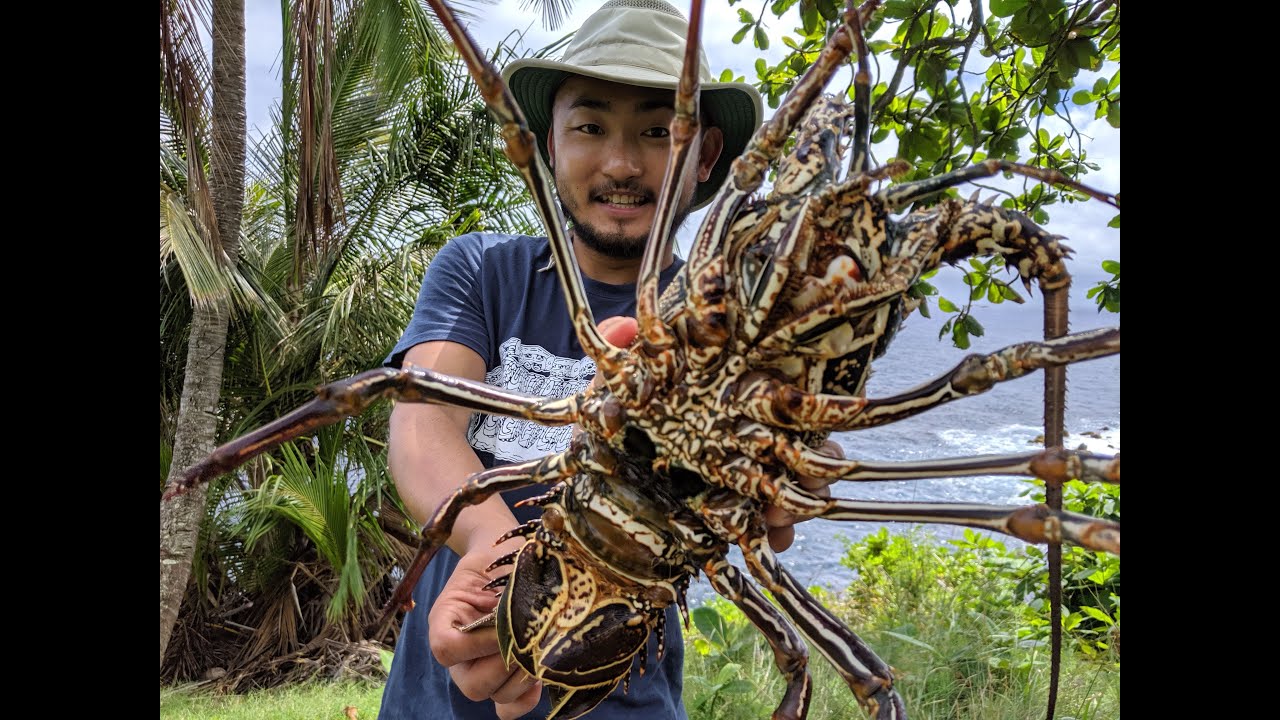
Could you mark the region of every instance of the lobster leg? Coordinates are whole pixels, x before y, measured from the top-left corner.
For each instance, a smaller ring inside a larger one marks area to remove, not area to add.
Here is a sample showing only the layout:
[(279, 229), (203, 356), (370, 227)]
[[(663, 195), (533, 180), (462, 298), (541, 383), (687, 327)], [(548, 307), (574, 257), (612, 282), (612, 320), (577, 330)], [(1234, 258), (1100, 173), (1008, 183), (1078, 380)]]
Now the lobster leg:
[(870, 134), (870, 113), (871, 89), (868, 50), (864, 37), (862, 12), (871, 13), (879, 3), (875, 1), (866, 2), (862, 11), (854, 11), (852, 0), (848, 0), (846, 16), (846, 24), (850, 29), (856, 56), (856, 68), (854, 72), (854, 114), (855, 118), (854, 143), (851, 167), (854, 172), (861, 173), (866, 172), (870, 166), (869, 142)]
[[(779, 204), (759, 206), (737, 220), (729, 233), (736, 240), (728, 254), (730, 266), (740, 274), (738, 301), (743, 310), (739, 321), (742, 342), (753, 344), (791, 275), (806, 272), (817, 232), (813, 229), (823, 224), (814, 208), (847, 207), (849, 212), (862, 213), (869, 207), (864, 195), (872, 182), (892, 177), (910, 168), (907, 163), (895, 163), (861, 174), (837, 185), (832, 185), (839, 160), (839, 138), (847, 109), (836, 99), (824, 95), (818, 99), (806, 119), (804, 131), (797, 143), (802, 149), (793, 154), (779, 170), (774, 190), (795, 194), (813, 190), (799, 199), (787, 197)], [(862, 241), (870, 251), (864, 251), (858, 243), (851, 244), (858, 256), (869, 255), (876, 260), (873, 266), (864, 260), (863, 265), (875, 271), (879, 266), (877, 252), (887, 233), (868, 233)], [(772, 247), (772, 251), (763, 260), (754, 256), (757, 247)], [(867, 225), (867, 220), (853, 223)]]
[(864, 3), (861, 8), (854, 8), (852, 0), (847, 0), (844, 15), (844, 22), (834, 33), (813, 64), (800, 79), (774, 114), (753, 136), (741, 158), (734, 163), (730, 181), (718, 197), (727, 198), (739, 193), (749, 194), (756, 191), (762, 183), (769, 164), (780, 155), (787, 139), (835, 72), (853, 50), (864, 13), (868, 18), (880, 3), (874, 0)]
[(1012, 506), (977, 504), (866, 501), (838, 498), (820, 498), (786, 482), (779, 484), (772, 501), (778, 507), (798, 515), (844, 521), (898, 522), (917, 523), (943, 523), (967, 526), (1001, 533), (1035, 544), (1068, 542), (1088, 549), (1120, 554), (1120, 524), (1071, 512), (1052, 510), (1043, 504)]
[[(850, 246), (859, 261), (840, 256), (829, 262), (819, 287), (792, 300), (803, 304), (797, 317), (773, 330), (749, 351), (751, 359), (763, 361), (791, 355), (840, 356), (855, 350), (857, 340), (848, 319), (873, 310), (885, 315), (890, 301), (904, 295), (921, 274), (937, 266), (943, 260), (953, 263), (967, 256), (1000, 254), (1016, 266), (1025, 285), (1036, 277), (1047, 292), (1070, 281), (1062, 261), (1070, 251), (1018, 213), (982, 206), (963, 206), (954, 201), (927, 212), (916, 213), (904, 220), (899, 257), (881, 258), (881, 246), (868, 243), (871, 250)], [(884, 217), (877, 217), (878, 204), (855, 202), (850, 207), (860, 217), (859, 224), (883, 222)], [(872, 232), (873, 237), (883, 237), (885, 232)]]
[(1084, 185), (1053, 169), (1036, 167), (1000, 159), (988, 159), (972, 165), (933, 177), (884, 189), (877, 194), (888, 206), (897, 209), (944, 189), (982, 178), (990, 177), (1000, 172), (1014, 173), (1052, 184), (1070, 188), (1118, 208), (1120, 204), (1118, 195), (1103, 192)]
[(836, 432), (876, 426), (903, 419), (959, 398), (987, 391), (997, 383), (1023, 376), (1032, 371), (1117, 354), (1119, 350), (1119, 328), (1108, 328), (1069, 335), (1054, 341), (1018, 343), (987, 355), (974, 354), (965, 358), (949, 373), (904, 393), (881, 399), (804, 392), (760, 372), (747, 375), (734, 395), (744, 415), (758, 422), (791, 429)]
[[(839, 223), (854, 240), (845, 244), (853, 259), (839, 255), (824, 267), (811, 271), (811, 287), (790, 300), (798, 316), (773, 330), (752, 349), (752, 358), (764, 360), (794, 354), (836, 357), (854, 351), (849, 319), (873, 307), (885, 312), (887, 302), (905, 293), (921, 274), (944, 262), (954, 263), (971, 256), (1000, 255), (1017, 270), (1025, 286), (1035, 277), (1047, 294), (1070, 283), (1063, 261), (1071, 250), (1020, 213), (982, 203), (947, 200), (932, 208), (909, 214), (891, 234), (887, 226), (889, 210), (924, 189), (917, 183), (890, 188), (868, 198), (865, 193), (872, 179), (899, 173), (902, 165), (892, 164), (825, 190), (813, 205), (821, 215), (809, 224)], [(1055, 173), (1043, 177), (1087, 191), (1096, 193)], [(974, 174), (956, 172), (953, 182), (963, 182)]]
[[(1050, 608), (1051, 648), (1050, 684), (1046, 720), (1053, 720), (1059, 684), (1062, 637), (1061, 611), (1062, 607), (1062, 545), (1054, 543), (1047, 546), (1048, 594)], [(1066, 392), (1066, 366), (1046, 369), (1044, 376), (1044, 403), (1045, 447), (1049, 449), (1062, 448), (1064, 444)], [(1046, 290), (1043, 316), (1045, 340), (1060, 338), (1067, 333), (1069, 308), (1069, 279), (1056, 287)], [(1062, 485), (1045, 482), (1045, 505), (1054, 510), (1061, 510), (1063, 505)]]
[(580, 470), (578, 459), (571, 450), (566, 452), (515, 464), (497, 467), (474, 474), (442, 503), (421, 531), (422, 541), (419, 552), (384, 607), (382, 616), (374, 623), (373, 627), (384, 627), (400, 609), (406, 611), (413, 608), (412, 591), (428, 564), (452, 533), (454, 523), (463, 509), (485, 501), (494, 494), (524, 487), (538, 483), (554, 483), (567, 478)]
[(498, 71), (487, 60), (444, 0), (427, 0), (451, 37), (482, 93), (490, 110), (502, 124), (501, 133), (505, 141), (505, 153), (525, 179), (548, 233), (555, 262), (555, 267), (579, 341), (586, 354), (594, 360), (606, 377), (612, 377), (621, 370), (626, 353), (610, 344), (600, 335), (587, 300), (572, 245), (565, 232), (565, 223), (553, 194), (553, 182), (537, 150), (535, 139), (513, 95), (502, 80)]
[(1018, 454), (939, 459), (909, 462), (880, 462), (830, 458), (812, 450), (802, 442), (792, 440), (776, 448), (777, 456), (796, 473), (815, 478), (827, 478), (861, 482), (995, 475), (1012, 475), (1038, 478), (1060, 484), (1072, 479), (1088, 482), (1119, 484), (1120, 472), (1119, 457), (1054, 449)]
[(450, 405), (481, 412), (523, 418), (549, 425), (566, 425), (578, 421), (580, 398), (548, 399), (516, 392), (499, 390), (482, 383), (453, 377), (422, 368), (393, 369), (379, 368), (320, 387), (316, 398), (277, 420), (217, 448), (207, 457), (189, 469), (162, 499), (166, 500), (233, 469), (263, 452), (345, 418), (360, 415), (376, 400), (387, 397), (399, 401)]
[(1036, 369), (1058, 367), (1081, 361), (1118, 354), (1120, 350), (1120, 328), (1107, 328), (1068, 335), (1052, 341), (1019, 343), (987, 355), (972, 355), (963, 360), (949, 373), (906, 393), (882, 399), (868, 399), (866, 409), (848, 425), (837, 430), (850, 430), (881, 425), (914, 415), (957, 398), (984, 392), (997, 383), (1018, 377)]
[(691, 7), (683, 65), (674, 100), (675, 113), (670, 126), (671, 150), (652, 225), (639, 271), (637, 303), (638, 332), (645, 355), (652, 359), (650, 363), (655, 382), (665, 383), (677, 372), (674, 348), (677, 337), (662, 320), (659, 313), (659, 279), (662, 268), (661, 262), (674, 247), (676, 237), (671, 228), (681, 194), (685, 169), (692, 160), (691, 149), (700, 131), (699, 106), (700, 81), (698, 75), (702, 2), (696, 0)]
[(739, 543), (751, 574), (773, 594), (782, 610), (794, 621), (802, 634), (809, 639), (829, 661), (853, 691), (864, 709), (874, 720), (905, 720), (906, 714), (901, 698), (894, 689), (892, 670), (863, 641), (810, 595), (779, 563), (765, 541), (763, 530), (743, 535)]
[(773, 116), (755, 132), (742, 156), (734, 161), (729, 178), (712, 204), (691, 250), (687, 266), (694, 285), (686, 298), (686, 305), (692, 317), (711, 326), (705, 333), (715, 333), (721, 338), (728, 338), (728, 329), (715, 321), (724, 312), (723, 288), (731, 284), (726, 282), (723, 243), (732, 235), (729, 230), (743, 204), (763, 184), (769, 164), (780, 155), (788, 137), (801, 120), (837, 69), (853, 50), (861, 13), (870, 14), (879, 3), (872, 0), (856, 10), (850, 0), (846, 3), (845, 22), (838, 28), (813, 64), (795, 86)]
[(777, 667), (786, 680), (787, 688), (783, 699), (773, 714), (773, 720), (804, 720), (807, 715), (811, 691), (811, 678), (807, 669), (808, 659), (807, 648), (791, 624), (762, 594), (743, 577), (737, 569), (722, 559), (707, 563), (703, 569), (713, 587), (718, 593), (732, 601), (761, 632), (773, 650)]
[[(937, 264), (936, 251), (927, 234), (918, 233), (904, 244), (903, 255), (880, 272), (880, 253), (854, 252), (877, 270), (877, 277), (866, 279), (863, 271), (852, 258), (837, 256), (824, 270), (820, 289), (796, 297), (792, 302), (803, 301), (803, 309), (798, 308), (797, 317), (773, 330), (748, 352), (748, 357), (755, 361), (763, 361), (794, 354), (832, 354), (838, 356), (852, 351), (858, 341), (851, 333), (847, 338), (840, 335), (826, 336), (842, 329), (848, 333), (850, 318), (869, 311), (878, 312), (876, 323), (882, 325), (887, 321), (888, 303), (905, 294), (924, 270)], [(877, 224), (885, 219), (878, 216), (874, 204), (854, 203), (849, 211)], [(876, 237), (884, 233), (872, 232)]]

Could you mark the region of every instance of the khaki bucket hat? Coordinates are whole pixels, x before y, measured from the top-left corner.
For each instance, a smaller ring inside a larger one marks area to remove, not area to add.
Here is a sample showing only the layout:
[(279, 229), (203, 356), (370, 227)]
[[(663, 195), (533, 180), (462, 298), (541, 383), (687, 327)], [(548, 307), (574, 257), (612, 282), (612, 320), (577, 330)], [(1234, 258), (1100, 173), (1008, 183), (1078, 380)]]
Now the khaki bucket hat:
[[(545, 163), (550, 163), (546, 142), (555, 91), (568, 76), (576, 74), (636, 86), (670, 89), (677, 88), (688, 27), (687, 20), (675, 7), (661, 0), (611, 0), (586, 19), (565, 50), (560, 60), (523, 59), (510, 62), (501, 73), (524, 113)], [(743, 152), (749, 139), (763, 121), (763, 105), (758, 91), (749, 84), (713, 82), (706, 55), (699, 49), (699, 76), (701, 87), (700, 108), (724, 134), (724, 148), (707, 181), (698, 184), (693, 197), (693, 210), (709, 203), (726, 178), (733, 160)]]

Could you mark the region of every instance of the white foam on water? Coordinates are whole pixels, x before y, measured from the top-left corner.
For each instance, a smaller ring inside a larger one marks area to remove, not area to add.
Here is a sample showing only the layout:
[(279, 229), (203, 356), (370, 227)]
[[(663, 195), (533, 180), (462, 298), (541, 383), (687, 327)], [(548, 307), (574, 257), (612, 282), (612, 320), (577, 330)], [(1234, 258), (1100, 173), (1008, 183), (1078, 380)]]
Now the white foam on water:
[[(1014, 422), (997, 427), (989, 434), (969, 429), (946, 428), (926, 433), (931, 439), (916, 432), (908, 444), (889, 435), (875, 438), (847, 433), (836, 437), (850, 458), (854, 449), (865, 451), (858, 456), (867, 459), (915, 461), (922, 459), (998, 454), (1023, 454), (1043, 447), (1043, 427)], [(945, 502), (1023, 505), (1032, 503), (1026, 492), (1033, 486), (1026, 478), (1005, 476), (968, 477), (865, 483), (836, 483), (832, 488), (834, 495), (853, 499), (906, 502)], [(837, 522), (818, 519), (797, 524), (794, 544), (779, 557), (795, 578), (806, 587), (817, 585), (832, 591), (841, 591), (856, 579), (855, 573), (838, 563), (844, 552), (843, 538), (855, 542), (878, 531), (882, 524), (866, 522)], [(1120, 427), (1114, 420), (1112, 425), (1084, 426), (1067, 432), (1064, 446), (1110, 456), (1120, 451)], [(928, 526), (927, 531), (940, 541), (963, 537), (965, 527), (940, 524)], [(691, 585), (690, 604), (698, 604), (715, 594), (703, 578)], [(911, 528), (910, 524), (889, 523), (890, 533), (907, 533)], [(1023, 544), (1015, 538), (1000, 535), (998, 539), (1010, 548)], [(741, 553), (733, 547), (729, 561), (743, 568)]]

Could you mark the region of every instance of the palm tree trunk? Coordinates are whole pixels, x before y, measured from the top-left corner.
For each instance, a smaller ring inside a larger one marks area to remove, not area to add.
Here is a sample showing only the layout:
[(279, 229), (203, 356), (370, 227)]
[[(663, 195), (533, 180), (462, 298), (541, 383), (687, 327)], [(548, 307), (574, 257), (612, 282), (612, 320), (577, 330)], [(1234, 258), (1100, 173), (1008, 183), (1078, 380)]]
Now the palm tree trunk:
[[(210, 186), (217, 226), (210, 229), (215, 249), (219, 246), (229, 262), (234, 263), (238, 255), (240, 223), (243, 210), (246, 133), (245, 78), (245, 0), (212, 0), (212, 109), (210, 167)], [(176, 424), (172, 461), (166, 485), (171, 485), (184, 470), (214, 448), (229, 313), (225, 307), (195, 307), (193, 313), (182, 394)], [(160, 656), (161, 665), (188, 583), (199, 530), (206, 513), (207, 492), (195, 491), (160, 505)]]

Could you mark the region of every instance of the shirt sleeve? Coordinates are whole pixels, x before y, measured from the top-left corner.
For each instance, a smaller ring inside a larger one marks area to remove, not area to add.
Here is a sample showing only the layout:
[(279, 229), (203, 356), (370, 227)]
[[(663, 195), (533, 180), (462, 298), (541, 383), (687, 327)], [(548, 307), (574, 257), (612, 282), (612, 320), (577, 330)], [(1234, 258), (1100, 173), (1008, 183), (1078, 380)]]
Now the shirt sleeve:
[(476, 233), (451, 239), (438, 251), (427, 268), (410, 322), (393, 350), (384, 361), (385, 366), (399, 368), (407, 352), (416, 345), (424, 342), (445, 340), (463, 344), (478, 353), (488, 366), (492, 355), (484, 316), (484, 300), (481, 288), (483, 251), (481, 238)]

